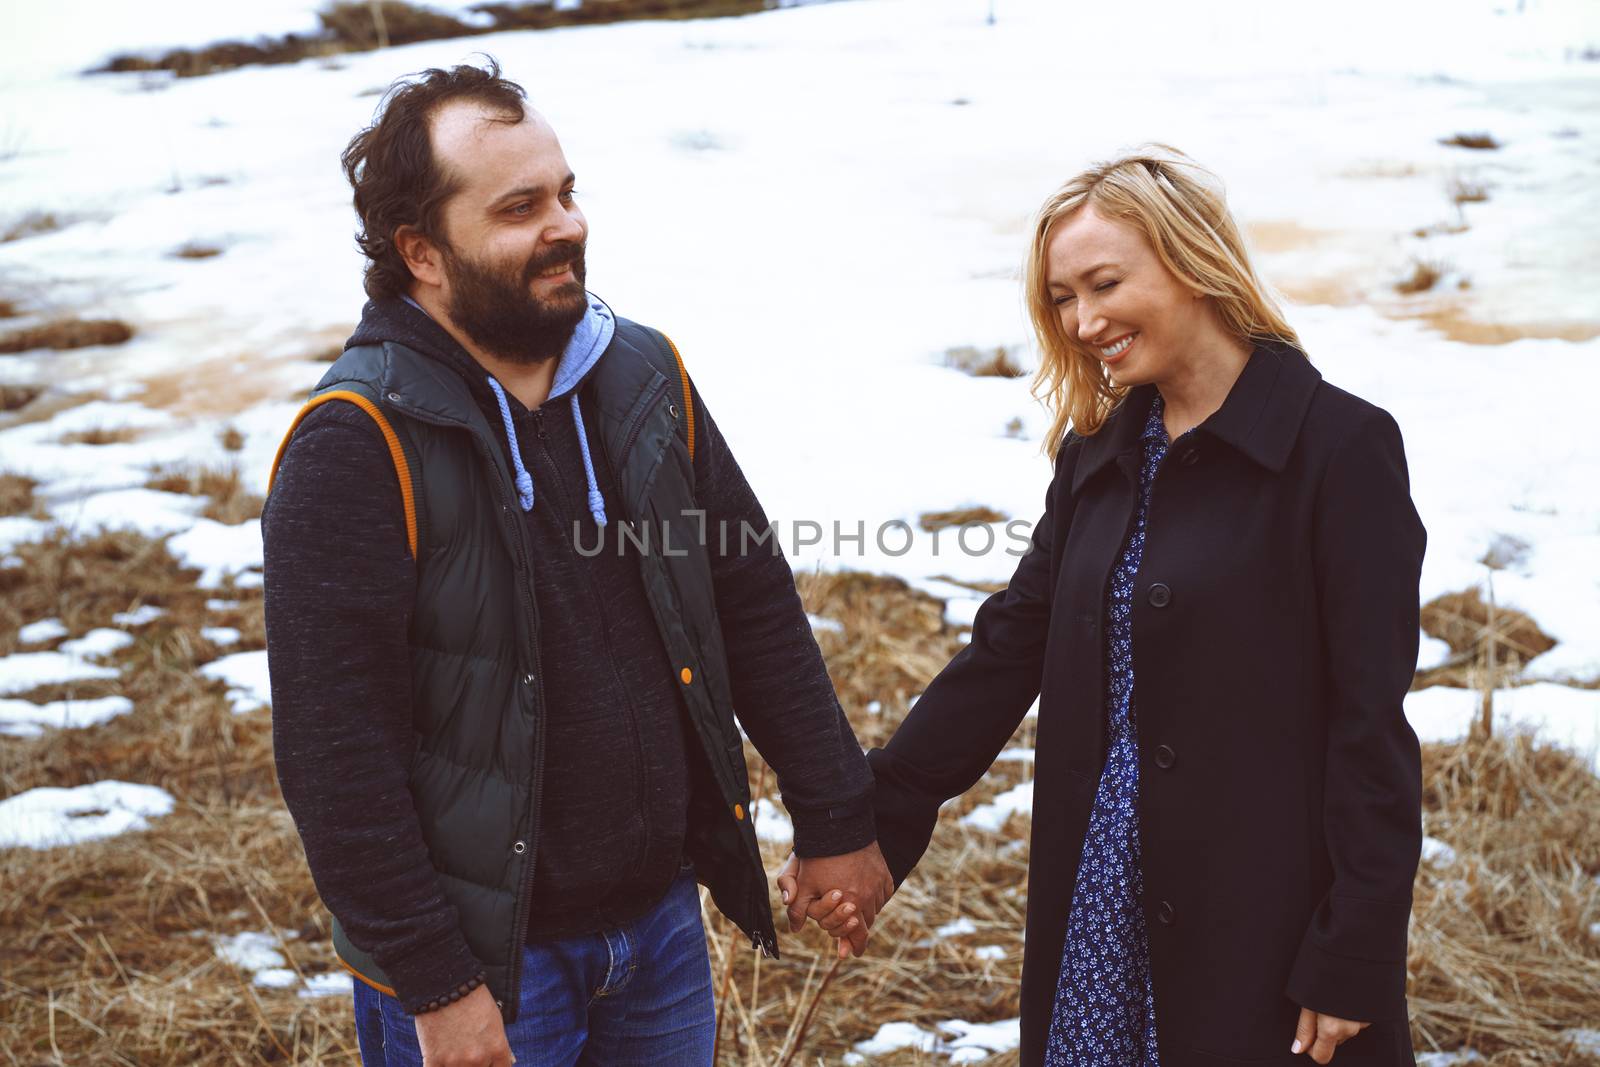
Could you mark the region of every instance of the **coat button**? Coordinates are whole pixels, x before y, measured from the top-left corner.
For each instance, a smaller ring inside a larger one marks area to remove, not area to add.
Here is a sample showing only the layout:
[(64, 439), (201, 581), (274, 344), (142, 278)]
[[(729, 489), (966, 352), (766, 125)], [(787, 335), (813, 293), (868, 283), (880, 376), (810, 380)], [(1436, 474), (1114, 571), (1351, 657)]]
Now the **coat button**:
[(1167, 901), (1162, 901), (1159, 906), (1157, 916), (1160, 922), (1164, 925), (1170, 926), (1175, 924), (1175, 910), (1172, 904)]
[(1183, 466), (1190, 467), (1196, 464), (1199, 458), (1198, 450), (1193, 447), (1189, 447), (1180, 455), (1180, 462)]
[(513, 853), (520, 855), (526, 852), (526, 843), (518, 839), (513, 846)]
[(1148, 603), (1155, 608), (1163, 608), (1171, 604), (1172, 594), (1170, 587), (1163, 583), (1157, 582), (1150, 586), (1147, 597)]
[(1169, 769), (1175, 765), (1176, 757), (1174, 750), (1170, 747), (1163, 744), (1156, 749), (1155, 756), (1155, 761), (1158, 767), (1162, 769)]

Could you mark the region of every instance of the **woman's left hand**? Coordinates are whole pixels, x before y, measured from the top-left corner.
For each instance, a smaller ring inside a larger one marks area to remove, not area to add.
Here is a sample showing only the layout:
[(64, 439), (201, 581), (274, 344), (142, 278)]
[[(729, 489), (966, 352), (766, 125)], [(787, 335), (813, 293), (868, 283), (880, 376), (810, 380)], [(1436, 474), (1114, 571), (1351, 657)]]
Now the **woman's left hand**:
[(1368, 1027), (1371, 1023), (1351, 1021), (1302, 1007), (1296, 1030), (1296, 1038), (1291, 1049), (1293, 1053), (1307, 1052), (1317, 1064), (1327, 1064), (1332, 1060), (1337, 1046)]

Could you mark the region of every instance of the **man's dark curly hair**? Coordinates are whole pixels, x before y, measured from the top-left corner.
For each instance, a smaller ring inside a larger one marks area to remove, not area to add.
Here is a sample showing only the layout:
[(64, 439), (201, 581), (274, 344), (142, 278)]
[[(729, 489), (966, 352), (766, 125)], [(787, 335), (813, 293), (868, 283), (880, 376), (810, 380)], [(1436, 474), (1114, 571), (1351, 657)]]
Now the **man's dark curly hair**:
[(494, 121), (514, 125), (523, 121), (526, 95), (522, 86), (501, 77), (498, 63), (487, 55), (488, 68), (460, 64), (447, 70), (434, 68), (395, 81), (380, 103), (372, 124), (354, 136), (340, 157), (354, 194), (354, 205), (362, 226), (355, 237), (367, 260), (363, 285), (369, 297), (378, 299), (405, 293), (413, 278), (393, 240), (400, 226), (409, 226), (441, 247), (449, 247), (442, 231), (442, 209), (447, 200), (459, 190), (460, 179), (435, 158), (429, 131), (430, 118), (445, 102), (471, 99), (487, 106)]

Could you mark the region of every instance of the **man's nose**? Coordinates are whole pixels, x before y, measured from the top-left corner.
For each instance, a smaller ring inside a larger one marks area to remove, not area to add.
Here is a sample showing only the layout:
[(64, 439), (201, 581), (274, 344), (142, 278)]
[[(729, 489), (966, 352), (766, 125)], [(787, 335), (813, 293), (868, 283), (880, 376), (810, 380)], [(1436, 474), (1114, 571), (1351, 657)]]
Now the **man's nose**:
[(550, 243), (567, 243), (582, 244), (586, 235), (586, 226), (582, 215), (575, 210), (564, 210), (552, 221), (543, 234), (544, 240)]

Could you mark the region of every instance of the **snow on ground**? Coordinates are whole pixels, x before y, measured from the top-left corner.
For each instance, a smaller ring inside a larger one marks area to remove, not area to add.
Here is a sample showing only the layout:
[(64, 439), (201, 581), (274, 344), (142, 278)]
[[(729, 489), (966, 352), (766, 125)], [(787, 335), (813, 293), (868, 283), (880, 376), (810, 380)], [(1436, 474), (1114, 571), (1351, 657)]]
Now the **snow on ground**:
[[(1414, 496), (1429, 532), (1424, 598), (1484, 581), (1483, 554), (1509, 538), (1526, 545), (1493, 578), (1498, 602), (1523, 608), (1562, 643), (1531, 665), (1541, 679), (1600, 679), (1600, 495), (1600, 454), (1584, 419), (1553, 417), (1551, 399), (1600, 389), (1600, 339), (1578, 340), (1600, 329), (1592, 248), (1600, 241), (1600, 191), (1591, 170), (1600, 121), (1600, 65), (1580, 57), (1600, 43), (1600, 20), (1583, 0), (1423, 0), (1399, 7), (1373, 0), (1316, 9), (1154, 1), (1102, 8), (1007, 0), (990, 26), (979, 0), (862, 0), (742, 18), (496, 35), (191, 79), (65, 75), (110, 50), (306, 28), (313, 5), (291, 0), (235, 8), (187, 1), (129, 15), (66, 1), (25, 8), (15, 26), (26, 59), (0, 72), (1, 226), (23, 211), (57, 212), (64, 229), (0, 245), (0, 286), (34, 310), (126, 319), (138, 332), (128, 345), (0, 357), (0, 384), (46, 384), (77, 404), (33, 423), (0, 426), (0, 469), (33, 477), (48, 518), (0, 517), (0, 555), (61, 525), (81, 531), (117, 524), (164, 536), (207, 586), (261, 584), (260, 523), (225, 526), (199, 516), (202, 500), (143, 488), (157, 467), (235, 464), (257, 493), (300, 396), (326, 369), (310, 358), (345, 336), (363, 301), (349, 198), (336, 158), (393, 76), (490, 51), (560, 131), (590, 223), (589, 283), (621, 313), (670, 331), (798, 568), (846, 567), (895, 573), (948, 599), (950, 622), (966, 626), (981, 598), (932, 576), (989, 582), (1010, 576), (1050, 476), (1037, 448), (1046, 422), (1023, 380), (974, 379), (943, 365), (945, 350), (960, 345), (1027, 347), (1017, 276), (1030, 211), (1067, 175), (1128, 145), (1156, 138), (1185, 148), (1223, 175), (1266, 278), (1298, 299), (1288, 314), (1326, 378), (1393, 411), (1405, 432)], [(1503, 344), (1469, 345), (1404, 314), (1390, 284), (1417, 259), (1438, 260), (1457, 287), (1412, 299), (1412, 309), (1531, 335)], [(1600, 712), (1593, 699), (1535, 685), (1504, 698), (1519, 718), (1592, 753)], [(90, 674), (97, 667), (55, 652), (0, 659), (0, 693)], [(1463, 733), (1471, 700), (1432, 689), (1407, 699), (1407, 714), (1435, 735)], [(1013, 521), (929, 536), (916, 528), (919, 514), (980, 503)], [(247, 705), (266, 701), (264, 657), (215, 662)], [(1445, 147), (1439, 138), (1482, 129), (1504, 143), (1495, 153)], [(1073, 42), (1122, 39), (1139, 25), (1141, 63)], [(1484, 184), (1490, 199), (1457, 207), (1446, 197), (1451, 181)], [(169, 254), (186, 240), (216, 245), (221, 255), (191, 262)], [(1468, 229), (1419, 238), (1414, 231), (1458, 218)], [(224, 426), (243, 435), (239, 452), (220, 450)], [(88, 431), (118, 431), (106, 445), (73, 441)]]
[[(1600, 690), (1577, 689), (1550, 683), (1536, 683), (1528, 686), (1497, 690), (1494, 695), (1494, 728), (1497, 733), (1530, 732), (1547, 742), (1558, 744), (1589, 760), (1596, 773), (1600, 773)], [(1405, 715), (1423, 742), (1442, 742), (1466, 737), (1471, 724), (1479, 715), (1481, 696), (1477, 691), (1436, 686), (1409, 693), (1405, 700)]]
[(57, 651), (16, 653), (0, 658), (0, 696), (21, 693), (42, 686), (92, 680), (117, 678), (119, 673), (116, 669), (88, 663), (78, 657)]
[(165, 609), (152, 605), (142, 605), (134, 610), (116, 613), (112, 617), (112, 621), (118, 625), (135, 628), (146, 625), (160, 618), (165, 614)]
[(81, 638), (63, 642), (58, 647), (58, 651), (68, 655), (86, 660), (103, 659), (132, 644), (134, 639), (131, 635), (121, 630), (106, 628), (98, 628), (90, 631)]
[(16, 638), (20, 644), (38, 644), (53, 641), (66, 636), (69, 632), (59, 618), (49, 618), (25, 625), (19, 628)]
[(0, 699), (0, 734), (21, 737), (39, 736), (47, 728), (58, 729), (79, 728), (97, 724), (132, 711), (134, 706), (131, 700), (121, 696), (107, 696), (82, 700), (57, 700), (42, 705), (15, 699)]
[(242, 635), (238, 629), (230, 627), (203, 627), (200, 631), (201, 636), (209, 642), (220, 647), (238, 643)]
[(993, 801), (978, 806), (961, 819), (962, 825), (995, 833), (1001, 832), (1012, 813), (1031, 815), (1033, 800), (1033, 783), (1029, 781), (1018, 785), (995, 797)]
[(351, 989), (349, 974), (325, 973), (306, 976), (303, 980), (280, 950), (282, 939), (294, 939), (299, 935), (294, 930), (282, 930), (277, 933), (246, 931), (230, 935), (219, 935), (211, 937), (218, 959), (251, 974), (252, 984), (263, 988), (296, 989), (301, 998), (348, 994)]
[(170, 793), (153, 786), (109, 780), (71, 788), (40, 787), (0, 800), (0, 848), (24, 847), (45, 849), (111, 837), (148, 828), (148, 819), (169, 814), (175, 803)]
[(752, 805), (754, 813), (754, 830), (759, 840), (781, 845), (790, 844), (793, 839), (793, 827), (792, 822), (779, 802), (770, 797), (764, 797)]
[(201, 666), (199, 674), (223, 681), (230, 687), (227, 694), (232, 710), (238, 715), (271, 705), (270, 684), (267, 666), (267, 654), (265, 650), (231, 654)]
[(941, 1022), (938, 1033), (906, 1022), (894, 1022), (881, 1025), (873, 1037), (857, 1043), (843, 1059), (846, 1064), (855, 1065), (864, 1064), (869, 1058), (909, 1049), (948, 1057), (952, 1064), (966, 1064), (980, 1062), (996, 1054), (1016, 1048), (1020, 1042), (1020, 1019), (1014, 1019), (991, 1023), (971, 1023), (960, 1019)]

